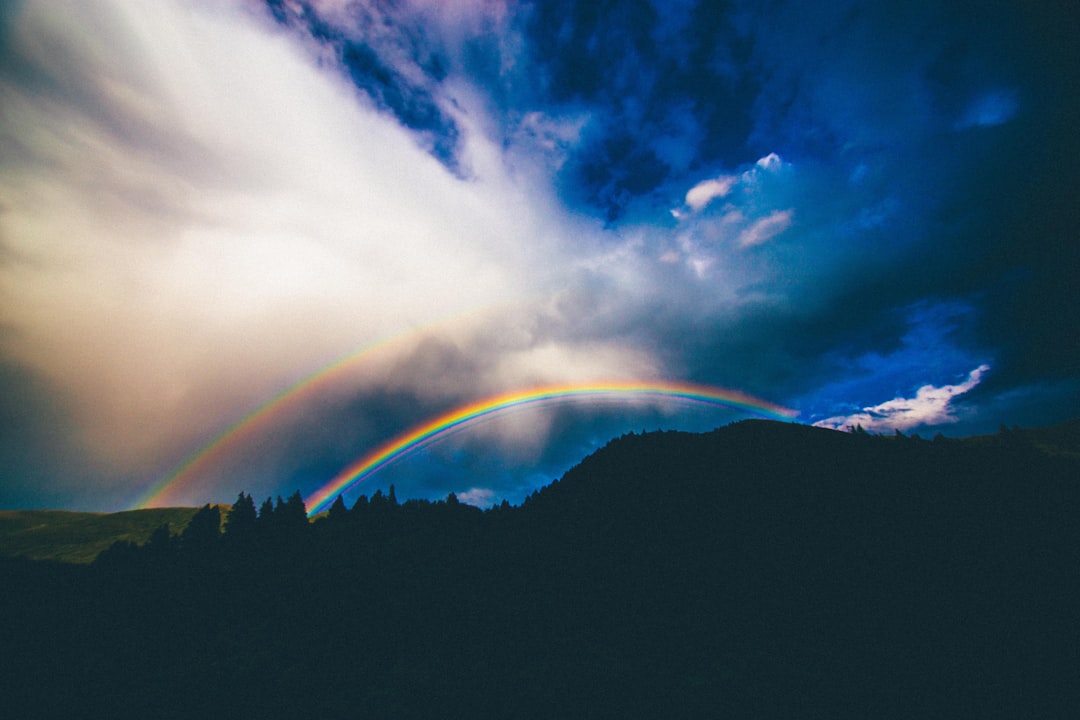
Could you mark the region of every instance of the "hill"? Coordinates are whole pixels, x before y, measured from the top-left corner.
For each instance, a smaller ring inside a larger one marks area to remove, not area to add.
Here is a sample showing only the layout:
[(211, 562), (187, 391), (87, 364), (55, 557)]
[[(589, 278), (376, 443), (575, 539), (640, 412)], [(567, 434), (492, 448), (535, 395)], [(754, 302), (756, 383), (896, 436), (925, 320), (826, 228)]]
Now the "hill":
[(155, 529), (167, 523), (174, 534), (182, 532), (196, 512), (198, 508), (165, 508), (106, 513), (77, 512), (48, 510), (14, 510), (0, 511), (0, 556), (17, 557), (75, 563), (90, 563), (103, 551), (118, 541), (140, 544), (146, 543)]
[[(0, 556), (79, 563), (89, 563), (117, 541), (144, 545), (156, 528), (167, 523), (174, 535), (181, 534), (198, 509), (177, 507), (102, 513), (43, 510), (0, 510)], [(745, 443), (740, 447), (728, 447), (723, 450), (734, 455), (753, 451), (755, 443), (768, 442), (785, 446), (771, 451), (789, 455), (802, 445), (835, 441), (834, 432), (802, 425), (750, 420), (712, 434), (717, 438), (724, 436), (736, 443)], [(1060, 425), (1041, 428), (1004, 429), (997, 434), (946, 441), (974, 447), (994, 446), (1007, 439), (1022, 443), (1047, 455), (1080, 459), (1080, 418)], [(617, 484), (599, 490), (611, 499), (625, 494), (624, 475), (617, 480)], [(758, 440), (751, 441), (749, 434), (752, 428), (762, 433)], [(602, 457), (620, 442), (615, 441), (597, 454)], [(646, 435), (652, 442), (668, 433)], [(223, 520), (230, 507), (219, 505)], [(689, 453), (699, 452), (698, 448), (688, 448)], [(706, 442), (711, 435), (701, 435)], [(770, 452), (763, 446), (761, 452)]]
[(0, 711), (11, 717), (63, 717), (75, 700), (93, 716), (400, 718), (769, 717), (1067, 717), (1077, 705), (1080, 637), (1075, 576), (1080, 562), (1080, 464), (1075, 423), (1039, 431), (1014, 430), (962, 440), (883, 437), (752, 420), (702, 434), (663, 432), (619, 437), (519, 506), (480, 510), (455, 502), (397, 501), (378, 493), (309, 523), (291, 501), (269, 515), (235, 520), (219, 535), (216, 513), (205, 513), (178, 538), (113, 547), (90, 566), (0, 562), (9, 592), (0, 595), (0, 676), (9, 680)]

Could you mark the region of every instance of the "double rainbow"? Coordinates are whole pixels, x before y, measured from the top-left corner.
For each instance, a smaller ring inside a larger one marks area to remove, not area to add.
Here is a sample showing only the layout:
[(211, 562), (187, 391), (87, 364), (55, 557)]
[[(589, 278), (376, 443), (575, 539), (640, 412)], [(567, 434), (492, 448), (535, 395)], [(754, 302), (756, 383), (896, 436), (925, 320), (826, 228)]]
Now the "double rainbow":
[(672, 399), (727, 407), (774, 419), (791, 419), (797, 412), (742, 393), (712, 386), (670, 381), (611, 381), (595, 383), (547, 385), (497, 394), (456, 408), (412, 428), (381, 445), (347, 467), (305, 500), (310, 515), (321, 512), (340, 494), (344, 493), (377, 471), (416, 450), (439, 440), (456, 431), (500, 413), (528, 406), (551, 404), (586, 398)]
[(166, 476), (153, 485), (131, 504), (131, 509), (165, 507), (177, 501), (182, 490), (226, 458), (232, 452), (258, 436), (280, 418), (298, 407), (318, 393), (332, 388), (350, 373), (379, 355), (398, 351), (437, 328), (449, 327), (453, 322), (470, 317), (468, 313), (461, 313), (380, 340), (356, 351), (302, 378), (228, 426), (211, 441), (188, 456)]

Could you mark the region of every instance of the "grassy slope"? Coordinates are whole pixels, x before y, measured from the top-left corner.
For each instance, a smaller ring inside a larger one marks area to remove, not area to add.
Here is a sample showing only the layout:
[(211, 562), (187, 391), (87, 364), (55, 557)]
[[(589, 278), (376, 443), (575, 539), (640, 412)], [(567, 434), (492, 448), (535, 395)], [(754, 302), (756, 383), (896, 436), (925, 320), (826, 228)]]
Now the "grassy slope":
[[(75, 512), (50, 510), (26, 510), (0, 511), (0, 556), (19, 556), (39, 560), (50, 560), (73, 563), (89, 563), (102, 551), (119, 540), (141, 544), (146, 542), (154, 530), (167, 522), (173, 534), (182, 532), (198, 508), (161, 508), (108, 513)], [(228, 511), (228, 506), (220, 506), (223, 514)]]

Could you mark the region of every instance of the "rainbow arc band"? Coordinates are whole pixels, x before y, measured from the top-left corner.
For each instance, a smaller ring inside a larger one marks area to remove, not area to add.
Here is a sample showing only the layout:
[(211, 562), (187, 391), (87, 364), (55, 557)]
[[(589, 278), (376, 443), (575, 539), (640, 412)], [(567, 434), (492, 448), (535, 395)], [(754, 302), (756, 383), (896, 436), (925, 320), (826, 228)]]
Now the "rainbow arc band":
[(145, 491), (129, 508), (134, 509), (169, 506), (190, 483), (219, 463), (232, 451), (256, 437), (279, 418), (321, 390), (333, 387), (341, 378), (379, 355), (397, 351), (430, 333), (450, 328), (457, 322), (466, 322), (477, 314), (479, 310), (468, 310), (437, 319), (421, 327), (409, 329), (366, 346), (300, 379), (228, 426), (211, 441), (188, 456), (170, 473)]
[(438, 441), (465, 427), (504, 412), (528, 406), (558, 403), (587, 398), (672, 399), (723, 406), (774, 419), (793, 419), (797, 412), (740, 392), (713, 386), (674, 381), (609, 381), (574, 384), (545, 385), (502, 393), (460, 406), (401, 433), (357, 460), (308, 497), (306, 503), (310, 516), (322, 512), (338, 495), (346, 492), (384, 467), (423, 447)]

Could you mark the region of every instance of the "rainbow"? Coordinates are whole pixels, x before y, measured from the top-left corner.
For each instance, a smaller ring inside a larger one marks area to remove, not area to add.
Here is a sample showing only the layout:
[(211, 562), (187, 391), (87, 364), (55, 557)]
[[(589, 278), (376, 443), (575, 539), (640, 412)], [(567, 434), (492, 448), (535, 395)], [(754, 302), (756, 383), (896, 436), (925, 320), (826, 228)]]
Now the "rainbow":
[(210, 441), (189, 455), (166, 476), (154, 484), (130, 505), (130, 510), (169, 506), (175, 503), (179, 492), (190, 482), (204, 474), (233, 450), (254, 437), (271, 425), (276, 418), (301, 404), (308, 397), (322, 389), (331, 387), (351, 369), (381, 352), (393, 349), (433, 329), (465, 317), (469, 313), (461, 313), (381, 339), (358, 350), (302, 378), (232, 423)]
[(621, 398), (672, 399), (724, 406), (775, 419), (792, 419), (797, 412), (739, 392), (711, 386), (671, 381), (612, 381), (575, 384), (546, 385), (494, 395), (453, 409), (398, 435), (359, 459), (309, 496), (305, 503), (311, 515), (322, 512), (337, 495), (345, 492), (380, 469), (416, 450), (444, 438), (468, 425), (479, 422), (499, 413), (528, 406), (549, 404), (585, 398)]

